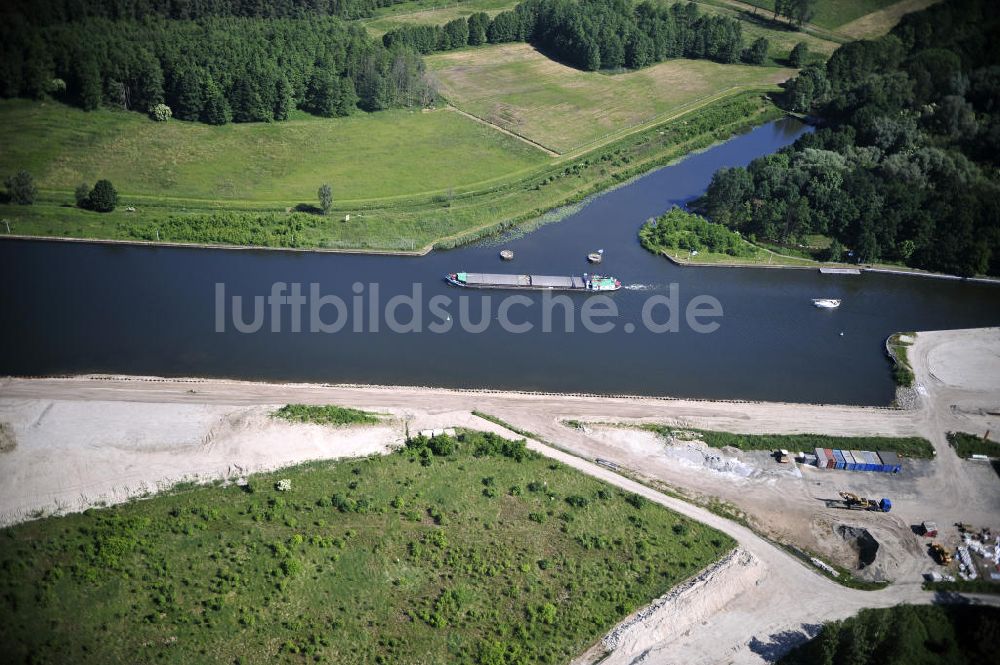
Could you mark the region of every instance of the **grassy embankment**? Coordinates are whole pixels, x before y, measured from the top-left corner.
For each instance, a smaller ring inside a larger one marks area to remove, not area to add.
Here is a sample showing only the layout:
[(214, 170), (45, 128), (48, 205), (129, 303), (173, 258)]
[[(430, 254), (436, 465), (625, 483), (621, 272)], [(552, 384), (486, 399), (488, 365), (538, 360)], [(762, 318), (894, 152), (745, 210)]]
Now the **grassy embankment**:
[(908, 356), (908, 349), (912, 346), (915, 333), (895, 333), (889, 337), (886, 344), (887, 350), (894, 364), (893, 373), (894, 380), (898, 386), (907, 387), (913, 387), (915, 377)]
[(951, 582), (945, 581), (925, 581), (922, 585), (923, 590), (951, 593), (958, 593), (962, 594), (979, 593), (1000, 595), (1000, 583), (981, 578), (973, 580), (963, 580), (959, 579)]
[(817, 447), (837, 449), (874, 451), (881, 450), (893, 451), (902, 456), (927, 459), (933, 458), (934, 454), (933, 444), (921, 437), (891, 437), (871, 436), (851, 437), (816, 434), (744, 434), (687, 428), (680, 428), (654, 424), (649, 424), (642, 427), (665, 437), (674, 437), (700, 440), (711, 447), (720, 448), (728, 446), (744, 450), (784, 450), (810, 452)]
[(325, 425), (370, 424), (379, 423), (379, 415), (361, 410), (333, 405), (318, 405), (288, 404), (274, 412), (274, 416), (291, 422), (310, 423)]
[(964, 432), (949, 432), (947, 435), (948, 442), (954, 449), (957, 455), (962, 458), (969, 458), (973, 455), (983, 455), (993, 458), (1000, 458), (1000, 443), (978, 436)]
[[(761, 94), (775, 75), (774, 68), (757, 68), (761, 83), (733, 91), (723, 76), (703, 99), (678, 103), (676, 111), (621, 130), (594, 145), (554, 159), (526, 143), (452, 111), (410, 112), (396, 111), (329, 120), (300, 115), (292, 121), (267, 125), (234, 125), (215, 127), (175, 121), (155, 123), (138, 114), (108, 111), (87, 113), (55, 104), (17, 100), (0, 102), (1, 174), (25, 168), (35, 175), (42, 193), (35, 206), (0, 205), (0, 217), (9, 221), (14, 234), (281, 247), (351, 248), (415, 251), (432, 244), (451, 246), (532, 219), (729, 136), (735, 132), (781, 115)], [(71, 207), (75, 185), (102, 177), (110, 178), (122, 193), (118, 210), (106, 215)], [(336, 200), (331, 216), (289, 211), (299, 204), (313, 205), (319, 183), (331, 182)], [(728, 66), (742, 77), (748, 67)], [(591, 73), (612, 85), (616, 79)]]
[[(474, 432), (417, 441), (386, 457), (315, 463), (251, 477), (248, 486), (199, 487), (106, 509), (27, 523), (0, 531), (0, 641), (10, 662), (200, 662), (360, 662), (425, 663), (564, 662), (582, 652), (619, 620), (723, 555), (735, 545), (727, 536), (525, 450), (525, 445)], [(288, 479), (291, 488), (279, 492), (279, 481)]]
[[(809, 23), (830, 30), (835, 30), (843, 25), (874, 12), (881, 11), (899, 0), (824, 0), (815, 4), (815, 14)], [(744, 4), (756, 6), (770, 13), (769, 16), (773, 16), (774, 6), (774, 0), (740, 0)]]

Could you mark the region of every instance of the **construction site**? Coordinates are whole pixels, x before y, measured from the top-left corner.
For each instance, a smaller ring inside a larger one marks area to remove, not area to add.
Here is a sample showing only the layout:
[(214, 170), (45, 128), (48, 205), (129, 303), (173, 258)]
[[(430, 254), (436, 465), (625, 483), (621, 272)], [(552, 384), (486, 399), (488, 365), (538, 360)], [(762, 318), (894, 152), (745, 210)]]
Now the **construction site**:
[[(863, 608), (889, 607), (902, 603), (960, 602), (1000, 605), (995, 586), (938, 590), (929, 583), (997, 585), (1000, 480), (991, 461), (958, 458), (946, 437), (957, 430), (981, 437), (1000, 428), (1000, 328), (918, 333), (909, 355), (916, 377), (912, 409), (776, 403), (572, 396), (533, 393), (116, 377), (5, 379), (0, 387), (0, 421), (6, 423), (1, 457), (0, 518), (4, 525), (143, 497), (181, 481), (231, 479), (308, 460), (384, 453), (402, 444), (409, 433), (458, 427), (490, 431), (512, 439), (526, 438), (530, 449), (726, 533), (738, 542), (731, 554), (626, 619), (577, 661), (583, 663), (681, 662), (686, 663), (765, 662), (812, 637), (823, 622), (849, 617)], [(875, 463), (847, 445), (856, 470), (817, 465), (817, 450), (744, 450), (708, 447), (699, 432), (712, 431), (762, 435), (817, 433), (840, 437), (924, 437), (934, 448), (930, 460), (876, 453), (881, 470), (858, 471), (858, 458)], [(279, 423), (268, 416), (276, 404), (338, 404), (386, 414), (383, 423), (341, 431), (316, 425)], [(670, 428), (670, 437), (648, 428), (653, 425)]]

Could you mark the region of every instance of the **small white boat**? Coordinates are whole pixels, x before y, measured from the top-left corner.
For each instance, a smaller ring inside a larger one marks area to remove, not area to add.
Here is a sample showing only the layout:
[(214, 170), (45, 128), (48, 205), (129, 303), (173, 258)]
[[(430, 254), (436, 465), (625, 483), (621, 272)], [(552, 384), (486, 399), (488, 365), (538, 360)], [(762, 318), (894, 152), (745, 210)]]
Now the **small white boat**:
[(602, 262), (604, 250), (600, 249), (599, 251), (587, 254), (587, 258), (590, 263), (598, 264)]
[(841, 299), (827, 299), (821, 298), (819, 299), (813, 299), (812, 301), (813, 305), (819, 308), (829, 309), (833, 309), (838, 308), (841, 304)]
[(505, 261), (513, 260), (514, 256), (514, 252), (509, 249), (501, 250), (499, 254), (502, 260), (507, 260)]

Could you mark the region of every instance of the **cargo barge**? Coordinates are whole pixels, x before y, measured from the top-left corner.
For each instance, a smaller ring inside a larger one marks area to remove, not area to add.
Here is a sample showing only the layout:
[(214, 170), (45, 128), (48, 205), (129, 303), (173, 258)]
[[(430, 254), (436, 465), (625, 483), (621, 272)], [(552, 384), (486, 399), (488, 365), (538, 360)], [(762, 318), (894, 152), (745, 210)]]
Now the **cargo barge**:
[(564, 276), (524, 275), (473, 273), (459, 272), (445, 275), (445, 280), (455, 286), (470, 288), (495, 289), (521, 289), (599, 292), (618, 291), (621, 287), (621, 282), (613, 277), (597, 275)]

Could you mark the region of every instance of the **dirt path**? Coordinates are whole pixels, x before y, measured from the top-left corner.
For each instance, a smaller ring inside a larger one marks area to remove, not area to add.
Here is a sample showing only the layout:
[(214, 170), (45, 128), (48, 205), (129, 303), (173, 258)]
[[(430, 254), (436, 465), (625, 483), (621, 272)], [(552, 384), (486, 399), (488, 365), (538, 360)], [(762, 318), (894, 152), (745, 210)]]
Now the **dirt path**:
[(484, 125), (508, 135), (544, 152), (548, 155), (554, 157), (560, 157), (559, 153), (533, 140), (504, 128), (500, 126), (489, 122), (481, 118), (449, 104), (446, 108), (451, 111), (455, 112), (476, 122)]

